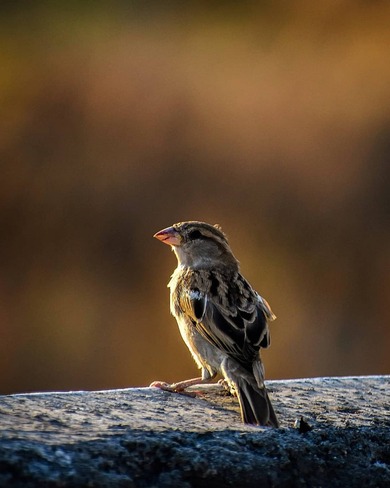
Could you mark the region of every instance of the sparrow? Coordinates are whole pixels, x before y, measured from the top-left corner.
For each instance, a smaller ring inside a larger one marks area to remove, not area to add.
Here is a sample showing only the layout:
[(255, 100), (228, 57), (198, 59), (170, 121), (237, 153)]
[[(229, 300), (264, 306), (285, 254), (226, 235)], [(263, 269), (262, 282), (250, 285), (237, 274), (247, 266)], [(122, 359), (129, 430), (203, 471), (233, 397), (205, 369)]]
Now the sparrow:
[(238, 397), (242, 419), (244, 423), (266, 426), (278, 427), (279, 424), (264, 384), (264, 369), (260, 356), (260, 348), (267, 348), (270, 344), (270, 335), (268, 323), (276, 318), (266, 300), (256, 292), (240, 272), (239, 263), (230, 248), (227, 237), (219, 226), (197, 221), (188, 221), (175, 224), (156, 233), (153, 237), (170, 246), (177, 257), (178, 265), (171, 277), (168, 286), (170, 290), (170, 309), (177, 322), (182, 337), (201, 372), (201, 377), (183, 381), (170, 385), (163, 382), (155, 382), (151, 385), (170, 391), (183, 392), (187, 387), (210, 381), (218, 374), (222, 375), (229, 390)]

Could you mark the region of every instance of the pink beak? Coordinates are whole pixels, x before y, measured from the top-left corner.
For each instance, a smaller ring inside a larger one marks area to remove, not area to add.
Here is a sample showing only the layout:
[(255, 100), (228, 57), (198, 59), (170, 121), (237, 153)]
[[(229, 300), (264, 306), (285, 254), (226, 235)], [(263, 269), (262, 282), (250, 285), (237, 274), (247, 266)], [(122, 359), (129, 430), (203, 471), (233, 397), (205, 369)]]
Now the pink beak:
[(168, 228), (162, 230), (156, 233), (153, 237), (157, 239), (166, 244), (173, 246), (179, 246), (181, 242), (181, 237), (179, 233), (172, 227), (168, 227)]

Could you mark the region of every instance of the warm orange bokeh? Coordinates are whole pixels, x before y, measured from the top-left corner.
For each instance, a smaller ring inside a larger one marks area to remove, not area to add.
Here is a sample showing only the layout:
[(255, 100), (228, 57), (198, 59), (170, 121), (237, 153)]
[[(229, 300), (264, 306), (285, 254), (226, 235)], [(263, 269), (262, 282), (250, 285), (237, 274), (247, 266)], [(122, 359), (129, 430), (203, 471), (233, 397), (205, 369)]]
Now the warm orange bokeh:
[(154, 232), (177, 221), (195, 219), (222, 224), (245, 275), (272, 306), (279, 319), (272, 326), (272, 348), (264, 354), (268, 379), (306, 376), (390, 373), (389, 258), (390, 64), (388, 60), (390, 9), (388, 2), (329, 2), (320, 6), (307, 0), (290, 4), (255, 2), (183, 7), (180, 2), (161, 8), (159, 3), (121, 2), (77, 7), (77, 3), (40, 7), (8, 3), (0, 18), (0, 100), (1, 218), (0, 283), (0, 392), (58, 389), (93, 389), (147, 384), (156, 379), (179, 380), (195, 375), (195, 367), (170, 316), (166, 284), (176, 264), (173, 254), (152, 238)]

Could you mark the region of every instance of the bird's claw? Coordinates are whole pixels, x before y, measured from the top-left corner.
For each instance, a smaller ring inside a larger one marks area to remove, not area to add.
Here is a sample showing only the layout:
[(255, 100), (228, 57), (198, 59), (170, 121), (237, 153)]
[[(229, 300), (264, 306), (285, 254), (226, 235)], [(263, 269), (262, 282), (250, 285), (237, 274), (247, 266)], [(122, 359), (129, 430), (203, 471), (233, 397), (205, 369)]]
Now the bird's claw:
[(181, 394), (186, 396), (195, 397), (197, 393), (191, 392), (186, 392), (185, 389), (174, 383), (173, 384), (169, 384), (165, 382), (159, 381), (155, 381), (150, 384), (150, 387), (156, 387), (168, 392)]
[(222, 386), (224, 388), (225, 392), (225, 394), (234, 396), (238, 396), (237, 395), (236, 391), (233, 386), (229, 384), (229, 382), (225, 379), (220, 379), (218, 382), (218, 384)]
[(150, 387), (154, 387), (162, 389), (168, 391), (172, 391), (171, 387), (168, 383), (160, 381), (154, 381), (148, 386)]

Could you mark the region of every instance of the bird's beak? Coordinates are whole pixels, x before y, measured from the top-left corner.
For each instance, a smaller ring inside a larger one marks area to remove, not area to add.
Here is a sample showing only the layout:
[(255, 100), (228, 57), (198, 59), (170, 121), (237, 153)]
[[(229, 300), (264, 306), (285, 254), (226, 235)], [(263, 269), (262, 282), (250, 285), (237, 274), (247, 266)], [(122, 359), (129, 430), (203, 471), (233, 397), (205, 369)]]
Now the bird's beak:
[(166, 244), (173, 246), (179, 246), (181, 243), (182, 238), (181, 237), (179, 233), (172, 227), (168, 227), (168, 228), (162, 230), (156, 233), (153, 237), (157, 239)]

